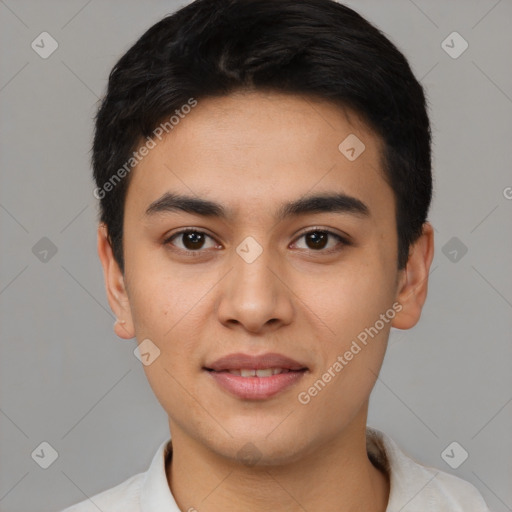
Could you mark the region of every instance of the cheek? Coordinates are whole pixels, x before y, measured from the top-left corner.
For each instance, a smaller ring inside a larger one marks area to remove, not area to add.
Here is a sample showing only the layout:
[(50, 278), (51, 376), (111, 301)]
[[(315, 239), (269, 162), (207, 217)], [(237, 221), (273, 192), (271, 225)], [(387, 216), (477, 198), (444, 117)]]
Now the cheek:
[[(318, 314), (329, 328), (318, 341), (317, 350), (323, 352), (319, 359), (320, 365), (308, 381), (307, 386), (301, 389), (310, 399), (308, 414), (310, 418), (321, 417), (325, 414), (325, 409), (333, 411), (329, 425), (335, 431), (348, 422), (360, 409), (367, 399), (373, 387), (384, 358), (393, 312), (388, 280), (367, 274), (357, 274), (344, 277), (326, 287), (323, 294), (319, 292), (311, 301), (319, 304), (323, 301), (323, 310)], [(381, 314), (385, 314), (390, 311), (387, 321), (381, 320)]]
[[(204, 312), (213, 307), (210, 303), (210, 298), (207, 293), (214, 283), (205, 278), (199, 279), (181, 273), (171, 272), (167, 266), (164, 270), (152, 265), (152, 271), (148, 271), (148, 264), (130, 273), (130, 290), (137, 290), (129, 296), (136, 337), (139, 341), (149, 338), (160, 350), (159, 363), (175, 375), (191, 370), (199, 354), (198, 345), (205, 337), (205, 322), (208, 317)], [(148, 371), (153, 370), (147, 366)]]
[(308, 307), (322, 322), (327, 336), (342, 343), (358, 335), (361, 330), (374, 324), (381, 314), (391, 307), (394, 295), (393, 281), (394, 277), (389, 268), (385, 269), (377, 261), (367, 262), (362, 261), (355, 265), (340, 266), (322, 279), (314, 278), (303, 283), (302, 295), (304, 302)]
[(200, 299), (203, 286), (195, 279), (184, 279), (175, 273), (170, 272), (169, 266), (164, 268), (148, 258), (141, 258), (133, 257), (127, 266), (127, 275), (129, 279), (129, 300), (137, 338), (153, 336), (157, 339), (163, 340), (171, 335), (177, 325), (186, 318)]
[(190, 303), (184, 295), (166, 293), (166, 287), (159, 287), (152, 293), (140, 298), (135, 307), (137, 311), (135, 318), (136, 335), (139, 342), (148, 337), (158, 348), (159, 354), (152, 364), (143, 367), (150, 386), (165, 411), (173, 411), (176, 415), (196, 414), (201, 418), (201, 409), (196, 409), (199, 405), (190, 396), (198, 396), (195, 386), (201, 367), (199, 341), (204, 338), (204, 326), (198, 319), (200, 307)]

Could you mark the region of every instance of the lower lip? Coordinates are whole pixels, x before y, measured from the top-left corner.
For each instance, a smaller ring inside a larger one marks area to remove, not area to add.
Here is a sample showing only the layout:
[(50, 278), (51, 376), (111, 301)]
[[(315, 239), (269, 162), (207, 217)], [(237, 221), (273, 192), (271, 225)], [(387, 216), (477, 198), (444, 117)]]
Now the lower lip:
[(267, 377), (244, 377), (226, 372), (207, 371), (223, 389), (240, 398), (251, 400), (260, 400), (269, 398), (283, 391), (299, 381), (303, 377), (305, 370), (299, 371), (292, 371)]

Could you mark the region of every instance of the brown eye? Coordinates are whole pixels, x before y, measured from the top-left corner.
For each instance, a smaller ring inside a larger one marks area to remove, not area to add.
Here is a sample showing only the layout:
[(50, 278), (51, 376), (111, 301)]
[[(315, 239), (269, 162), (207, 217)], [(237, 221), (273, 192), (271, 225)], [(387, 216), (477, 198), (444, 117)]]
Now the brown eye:
[(195, 232), (189, 232), (182, 235), (183, 246), (184, 245), (186, 249), (190, 250), (194, 250), (202, 248), (204, 241), (204, 234)]
[(306, 242), (309, 248), (314, 249), (323, 249), (327, 244), (329, 236), (326, 232), (317, 231), (311, 232), (305, 235)]
[(327, 249), (323, 252), (328, 252), (332, 249), (335, 249), (337, 245), (349, 245), (347, 240), (337, 234), (330, 231), (317, 229), (302, 234), (298, 240), (303, 239), (305, 240), (305, 246), (299, 248), (315, 251), (321, 251)]
[(165, 244), (170, 244), (182, 250), (187, 251), (196, 252), (202, 249), (214, 247), (216, 243), (211, 243), (209, 247), (204, 247), (208, 239), (212, 240), (210, 236), (201, 231), (195, 230), (186, 230), (173, 234), (170, 238), (165, 241)]

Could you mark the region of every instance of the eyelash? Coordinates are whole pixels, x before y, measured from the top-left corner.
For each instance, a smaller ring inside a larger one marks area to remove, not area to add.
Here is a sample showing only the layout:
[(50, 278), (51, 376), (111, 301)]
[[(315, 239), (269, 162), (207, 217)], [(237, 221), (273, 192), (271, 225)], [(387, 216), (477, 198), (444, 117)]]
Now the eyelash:
[[(213, 237), (207, 233), (198, 229), (188, 228), (174, 233), (163, 241), (163, 245), (168, 246), (172, 246), (174, 250), (187, 256), (194, 257), (201, 256), (205, 250), (201, 249), (195, 250), (189, 250), (178, 248), (173, 246), (172, 241), (182, 235), (192, 233), (201, 234), (213, 239)], [(340, 242), (342, 246), (350, 246), (351, 242), (346, 238), (336, 233), (324, 228), (314, 228), (300, 234), (295, 240), (295, 242), (301, 238), (313, 233), (323, 233), (335, 238)], [(325, 250), (323, 249), (318, 250), (310, 249), (305, 250), (311, 253), (328, 254), (341, 250), (341, 248), (336, 247)]]

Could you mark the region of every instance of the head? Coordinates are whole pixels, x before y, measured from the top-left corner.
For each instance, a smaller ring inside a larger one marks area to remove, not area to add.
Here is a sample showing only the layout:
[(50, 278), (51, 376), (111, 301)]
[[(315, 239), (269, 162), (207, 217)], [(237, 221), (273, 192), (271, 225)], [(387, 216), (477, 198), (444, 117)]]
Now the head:
[[(197, 0), (151, 27), (119, 61), (110, 74), (108, 90), (97, 115), (92, 164), (101, 211), (98, 242), (110, 305), (122, 323), (115, 324), (117, 335), (147, 343), (157, 357), (144, 368), (154, 392), (168, 414), (171, 428), (223, 456), (235, 458), (246, 442), (256, 443), (265, 462), (290, 461), (351, 428), (364, 426), (368, 398), (382, 363), (391, 326), (406, 330), (417, 323), (426, 297), (429, 266), (433, 255), (433, 234), (427, 219), (432, 190), (430, 129), (424, 93), (400, 51), (377, 29), (352, 10), (330, 0)], [(301, 368), (299, 377), (278, 393), (256, 399), (232, 394), (212, 374), (218, 359), (235, 352), (253, 356), (278, 353), (294, 360)]]

